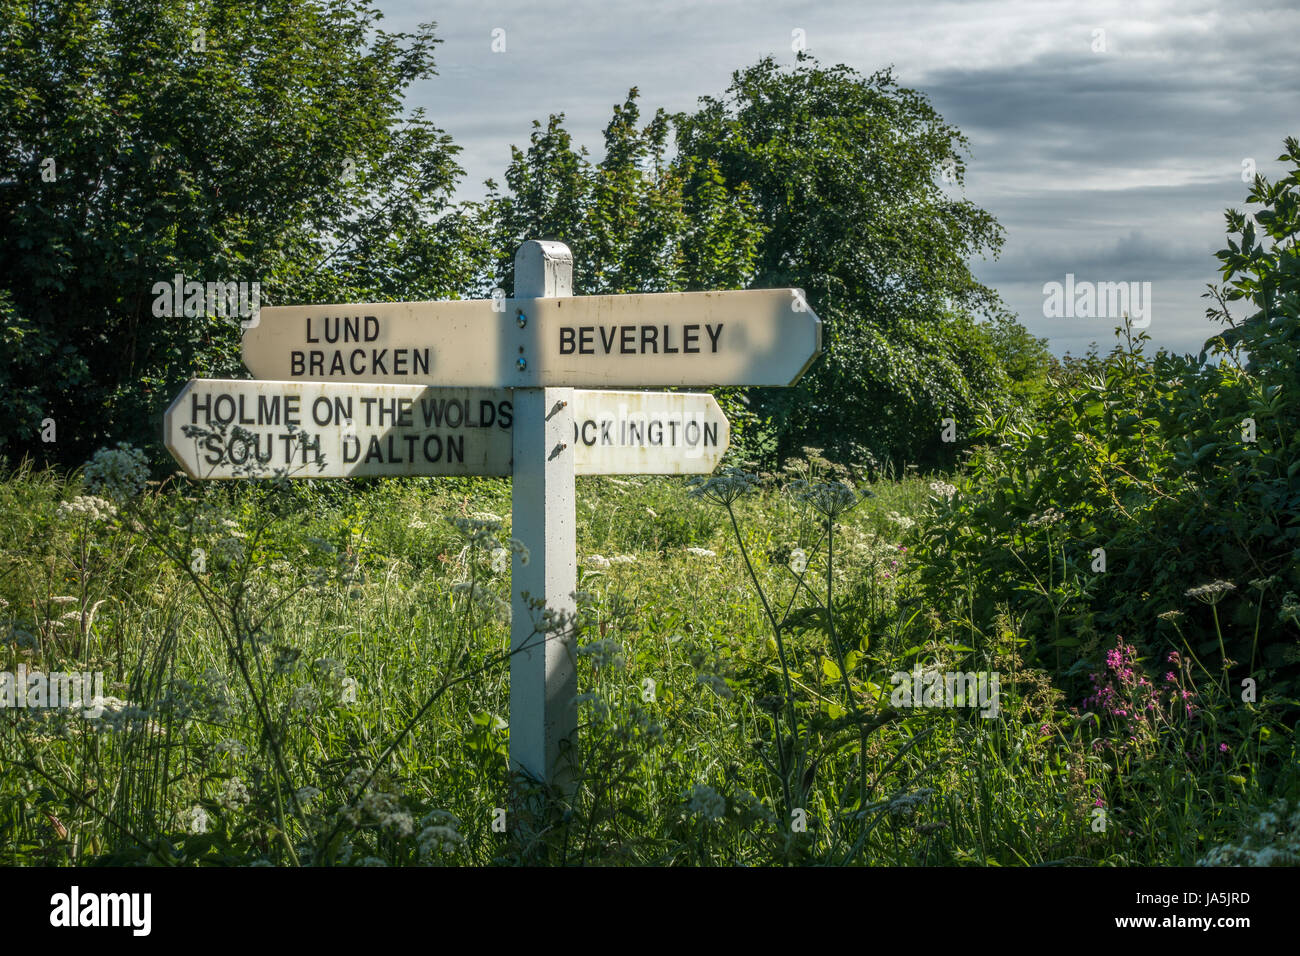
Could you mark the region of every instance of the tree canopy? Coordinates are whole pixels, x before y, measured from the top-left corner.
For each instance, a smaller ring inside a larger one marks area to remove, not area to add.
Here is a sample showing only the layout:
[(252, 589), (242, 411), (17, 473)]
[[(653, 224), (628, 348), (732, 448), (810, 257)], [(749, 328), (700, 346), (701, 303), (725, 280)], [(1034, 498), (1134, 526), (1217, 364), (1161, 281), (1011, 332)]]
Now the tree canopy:
[[(1008, 319), (994, 293), (974, 279), (967, 261), (998, 250), (1003, 232), (989, 213), (950, 193), (963, 180), (965, 140), (918, 92), (899, 87), (888, 70), (865, 77), (844, 66), (823, 67), (807, 56), (786, 70), (769, 58), (734, 74), (730, 89), (691, 112), (642, 118), (636, 87), (612, 111), (599, 160), (574, 147), (561, 114), (539, 120), (483, 203), (456, 203), (457, 146), (422, 113), (403, 106), (410, 84), (434, 75), (434, 25), (391, 35), (378, 28), (379, 13), (351, 0), (279, 0), (250, 6), (230, 0), (2, 1), (4, 46), (0, 60), (0, 313), (6, 356), (0, 371), (0, 454), (81, 463), (95, 448), (120, 439), (152, 443), (163, 408), (187, 377), (239, 375), (239, 321), (210, 307), (159, 309), (155, 290), (178, 275), (186, 281), (258, 283), (261, 304), (428, 299), (511, 291), (513, 254), (525, 238), (558, 238), (574, 249), (576, 294), (799, 286), (826, 323), (826, 354), (794, 389), (726, 390), (721, 396), (745, 453), (774, 462), (808, 444), (838, 456), (946, 464), (953, 451), (938, 440), (941, 418), (969, 421), (980, 402), (1004, 408), (1031, 395), (1047, 361), (1043, 346)], [(42, 421), (57, 426), (57, 442), (41, 441)]]

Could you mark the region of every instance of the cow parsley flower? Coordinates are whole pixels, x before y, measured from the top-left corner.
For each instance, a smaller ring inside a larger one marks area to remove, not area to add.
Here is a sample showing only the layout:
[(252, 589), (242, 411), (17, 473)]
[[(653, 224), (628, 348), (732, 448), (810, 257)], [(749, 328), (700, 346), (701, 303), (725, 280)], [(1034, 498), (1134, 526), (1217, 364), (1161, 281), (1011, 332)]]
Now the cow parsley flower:
[(117, 509), (110, 501), (96, 496), (78, 496), (69, 501), (61, 502), (58, 507), (57, 513), (60, 518), (74, 517), (87, 519), (92, 522), (106, 522), (116, 515)]
[(696, 784), (687, 796), (687, 812), (701, 822), (712, 822), (724, 819), (726, 815), (726, 799), (712, 787), (702, 784)]
[(1192, 597), (1204, 604), (1215, 605), (1225, 596), (1236, 589), (1235, 585), (1225, 580), (1216, 580), (1212, 582), (1185, 590), (1185, 596)]
[(935, 498), (941, 499), (946, 501), (951, 499), (955, 495), (957, 488), (953, 485), (940, 480), (929, 483), (929, 488)]
[(688, 483), (691, 496), (701, 498), (726, 507), (756, 487), (758, 483), (758, 476), (736, 467), (728, 467), (715, 476), (697, 476)]
[(624, 663), (623, 649), (621, 643), (610, 637), (589, 642), (578, 649), (578, 656), (583, 657), (588, 657), (594, 666), (599, 668), (608, 667), (622, 667)]
[(126, 443), (119, 443), (115, 449), (100, 448), (85, 467), (83, 477), (87, 489), (120, 503), (135, 497), (143, 491), (147, 483), (149, 471), (146, 457), (141, 451)]
[(855, 507), (863, 500), (872, 494), (868, 491), (859, 492), (843, 481), (837, 481), (825, 483), (811, 483), (802, 479), (792, 483), (789, 489), (796, 499), (806, 504), (832, 521)]
[(248, 804), (251, 799), (246, 786), (239, 777), (230, 777), (224, 781), (218, 790), (216, 799), (219, 804), (229, 810), (237, 810)]

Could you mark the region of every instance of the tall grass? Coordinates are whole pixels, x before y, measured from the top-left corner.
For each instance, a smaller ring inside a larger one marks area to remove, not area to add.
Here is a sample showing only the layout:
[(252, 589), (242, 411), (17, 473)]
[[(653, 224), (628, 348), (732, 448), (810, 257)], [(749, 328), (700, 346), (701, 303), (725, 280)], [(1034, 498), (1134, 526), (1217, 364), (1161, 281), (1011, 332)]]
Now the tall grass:
[[(945, 605), (922, 602), (915, 589), (916, 530), (945, 493), (925, 479), (885, 480), (838, 495), (836, 475), (814, 455), (784, 476), (723, 476), (695, 490), (678, 479), (579, 480), (579, 620), (538, 624), (538, 633), (578, 629), (580, 734), (575, 788), (560, 793), (511, 775), (507, 760), (509, 627), (502, 613), (509, 586), (499, 547), (509, 547), (509, 482), (419, 480), (328, 484), (165, 482), (97, 514), (65, 505), (88, 493), (79, 479), (21, 468), (1, 483), (0, 670), (103, 670), (108, 683), (105, 713), (94, 720), (67, 709), (0, 713), (0, 863), (295, 865), (555, 863), (712, 864), (993, 864), (1189, 862), (1242, 824), (1253, 796), (1169, 761), (1167, 739), (1117, 757), (1118, 728), (1073, 713), (1047, 673), (1024, 666), (1020, 652), (1030, 638), (1005, 619), (990, 633), (963, 631), (961, 581)], [(891, 674), (916, 669), (999, 671), (1002, 697), (996, 719), (970, 708), (893, 706)], [(1203, 755), (1217, 749), (1212, 722), (1195, 730)]]

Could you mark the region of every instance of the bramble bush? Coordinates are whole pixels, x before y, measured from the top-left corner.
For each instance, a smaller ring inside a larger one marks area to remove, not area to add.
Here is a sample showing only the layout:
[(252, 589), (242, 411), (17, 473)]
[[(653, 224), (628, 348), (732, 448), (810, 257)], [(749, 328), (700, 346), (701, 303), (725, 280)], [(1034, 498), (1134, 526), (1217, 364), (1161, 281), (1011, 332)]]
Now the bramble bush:
[[(1300, 355), (1300, 142), (1285, 141), (1291, 170), (1274, 184), (1257, 177), (1248, 199), (1261, 207), (1252, 215), (1228, 211), (1228, 248), (1218, 253), (1224, 284), (1208, 291), (1215, 304), (1206, 314), (1231, 326), (1198, 356), (1146, 355), (1147, 334), (1121, 328), (1122, 340), (1109, 355), (1066, 362), (1057, 372), (1039, 419), (987, 413), (970, 428), (977, 443), (954, 496), (939, 503), (920, 543), (922, 595), (947, 609), (952, 627), (975, 640), (1008, 611), (1030, 637), (1031, 658), (1050, 668), (1073, 701), (1088, 693), (1087, 675), (1097, 670), (1101, 649), (1122, 633), (1146, 660), (1183, 654), (1218, 695), (1218, 707), (1208, 708), (1230, 748), (1250, 742), (1254, 759), (1245, 772), (1260, 775), (1263, 786), (1294, 786), (1292, 730), (1300, 693)], [(1228, 312), (1232, 302), (1246, 302), (1257, 311), (1238, 322)]]

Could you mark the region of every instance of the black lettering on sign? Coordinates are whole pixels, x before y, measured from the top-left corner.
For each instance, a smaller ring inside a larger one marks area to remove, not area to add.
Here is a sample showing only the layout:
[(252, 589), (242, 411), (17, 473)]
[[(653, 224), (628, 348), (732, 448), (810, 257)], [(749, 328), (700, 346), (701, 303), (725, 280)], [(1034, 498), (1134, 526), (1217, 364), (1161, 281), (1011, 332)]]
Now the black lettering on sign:
[(683, 327), (683, 353), (699, 353), (698, 341), (699, 335), (699, 325), (695, 324), (690, 324)]
[(692, 323), (676, 328), (671, 325), (628, 325), (560, 327), (560, 355), (581, 354), (698, 354), (702, 352), (701, 329), (707, 337), (711, 354), (718, 354), (724, 324)]
[(377, 316), (360, 316), (328, 317), (319, 317), (315, 327), (311, 317), (306, 318), (305, 342), (310, 343), (318, 343), (322, 341), (332, 344), (343, 342), (375, 341), (379, 334), (379, 326)]
[(280, 407), (281, 399), (279, 395), (272, 396), (260, 395), (258, 399), (258, 423), (266, 425), (278, 425), (280, 421)]
[[(235, 401), (232, 395), (225, 393), (220, 393), (214, 400), (212, 413), (218, 423), (222, 425), (226, 425), (233, 422), (236, 412), (236, 408)], [(223, 399), (226, 404), (227, 411), (223, 413)]]
[(205, 463), (210, 466), (214, 466), (220, 464), (223, 457), (223, 453), (219, 436), (215, 434), (208, 434), (204, 440), (203, 447), (208, 454), (205, 458)]
[(317, 397), (313, 402), (311, 411), (314, 424), (318, 426), (326, 426), (330, 424), (330, 417), (331, 407), (329, 398), (323, 395)]
[(421, 408), (424, 420), (424, 424), (426, 428), (435, 425), (441, 426), (443, 409), (445, 405), (445, 400), (421, 398)]
[(305, 359), (304, 352), (299, 350), (293, 350), (290, 352), (291, 370), (291, 377), (299, 377), (303, 375), (305, 371)]
[(191, 391), (191, 397), (192, 401), (191, 408), (191, 424), (199, 424), (199, 414), (202, 410), (204, 424), (206, 424), (211, 414), (211, 397), (207, 394), (201, 394), (196, 391)]
[(512, 403), (508, 401), (502, 401), (498, 407), (498, 424), (503, 430), (511, 428), (513, 420), (513, 414)]

